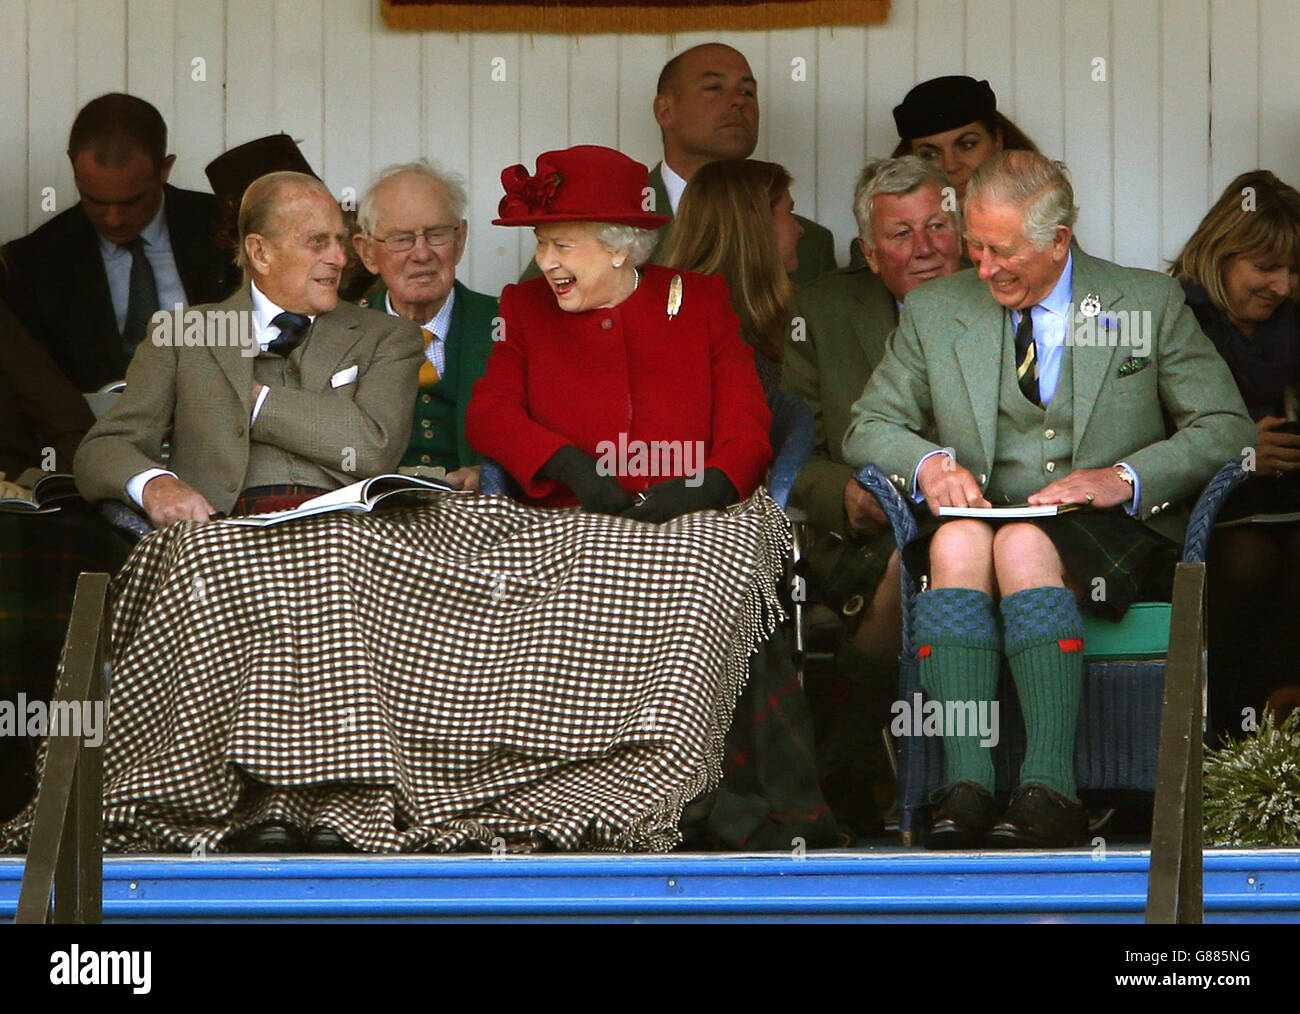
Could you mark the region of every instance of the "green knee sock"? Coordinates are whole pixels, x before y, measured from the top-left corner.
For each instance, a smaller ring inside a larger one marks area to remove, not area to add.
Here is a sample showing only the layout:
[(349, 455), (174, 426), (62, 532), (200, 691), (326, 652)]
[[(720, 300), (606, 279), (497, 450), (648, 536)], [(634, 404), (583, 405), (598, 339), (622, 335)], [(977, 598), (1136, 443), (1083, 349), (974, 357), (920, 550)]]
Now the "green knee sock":
[(1076, 726), (1083, 672), (1082, 620), (1072, 594), (1063, 587), (1041, 587), (1020, 591), (1004, 598), (1001, 604), (1007, 656), (1019, 696), (1026, 726), (1027, 752), (1021, 771), (1021, 784), (1032, 782), (1045, 785), (1069, 799), (1077, 799), (1074, 770)]
[[(977, 713), (987, 710), (994, 697), (1001, 657), (1001, 645), (991, 597), (981, 591), (959, 588), (939, 588), (919, 595), (915, 611), (915, 639), (918, 646), (921, 685), (934, 701), (974, 702)], [(948, 783), (972, 780), (993, 793), (995, 787), (994, 770), (989, 746), (982, 746), (979, 731), (970, 729), (965, 736), (944, 736)]]

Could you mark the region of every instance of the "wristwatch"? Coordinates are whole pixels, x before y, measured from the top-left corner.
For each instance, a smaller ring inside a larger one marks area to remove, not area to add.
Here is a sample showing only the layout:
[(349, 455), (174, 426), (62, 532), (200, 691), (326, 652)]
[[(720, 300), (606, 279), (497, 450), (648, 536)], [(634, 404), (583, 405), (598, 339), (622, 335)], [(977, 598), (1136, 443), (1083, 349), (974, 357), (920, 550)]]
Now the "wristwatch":
[(1117, 465), (1115, 470), (1120, 479), (1126, 483), (1131, 489), (1134, 488), (1134, 480), (1133, 476), (1128, 469)]

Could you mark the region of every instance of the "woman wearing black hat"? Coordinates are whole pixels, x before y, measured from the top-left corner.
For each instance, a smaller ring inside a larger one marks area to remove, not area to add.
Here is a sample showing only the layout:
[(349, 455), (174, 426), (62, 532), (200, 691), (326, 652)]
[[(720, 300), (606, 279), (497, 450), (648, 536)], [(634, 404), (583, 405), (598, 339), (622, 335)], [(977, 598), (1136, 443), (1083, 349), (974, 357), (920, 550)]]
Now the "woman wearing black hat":
[(909, 154), (939, 162), (952, 181), (959, 198), (963, 198), (967, 180), (981, 163), (1004, 150), (1038, 150), (1032, 141), (996, 108), (996, 98), (988, 82), (965, 76), (944, 76), (916, 85), (893, 111), (901, 141), (891, 155), (898, 157)]

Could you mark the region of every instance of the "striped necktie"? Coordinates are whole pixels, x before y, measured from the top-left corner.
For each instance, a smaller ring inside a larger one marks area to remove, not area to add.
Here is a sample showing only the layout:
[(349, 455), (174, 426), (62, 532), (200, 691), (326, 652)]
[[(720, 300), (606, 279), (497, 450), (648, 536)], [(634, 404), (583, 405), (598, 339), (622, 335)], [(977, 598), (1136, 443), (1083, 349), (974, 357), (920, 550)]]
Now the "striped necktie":
[(420, 387), (426, 387), (436, 385), (440, 379), (437, 369), (429, 358), (429, 352), (436, 335), (429, 328), (421, 328), (424, 339), (424, 357), (419, 370), (418, 382)]
[(1032, 314), (1033, 306), (1020, 310), (1020, 321), (1016, 331), (1015, 340), (1018, 384), (1022, 392), (1029, 401), (1039, 407), (1043, 407), (1039, 390), (1039, 375), (1036, 348), (1033, 332)]

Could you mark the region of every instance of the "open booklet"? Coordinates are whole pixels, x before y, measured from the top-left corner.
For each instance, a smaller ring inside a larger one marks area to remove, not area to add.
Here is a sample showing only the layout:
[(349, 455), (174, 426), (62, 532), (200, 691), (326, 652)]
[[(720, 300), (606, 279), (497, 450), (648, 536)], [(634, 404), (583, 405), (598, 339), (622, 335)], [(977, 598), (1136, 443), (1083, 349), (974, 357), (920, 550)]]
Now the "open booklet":
[(1011, 518), (1033, 518), (1054, 516), (1085, 508), (1085, 504), (1068, 503), (1051, 505), (1020, 505), (984, 508), (941, 506), (937, 514), (942, 517), (959, 517), (988, 519)]
[(76, 488), (74, 476), (64, 473), (43, 473), (36, 469), (29, 469), (18, 477), (17, 483), (0, 482), (0, 513), (43, 514), (58, 511), (62, 503), (82, 499)]
[(371, 512), (383, 501), (392, 497), (433, 493), (460, 493), (465, 491), (456, 489), (441, 479), (395, 474), (385, 474), (360, 481), (305, 501), (296, 508), (270, 513), (223, 519), (223, 523), (259, 527), (269, 526), (300, 518), (340, 511)]

